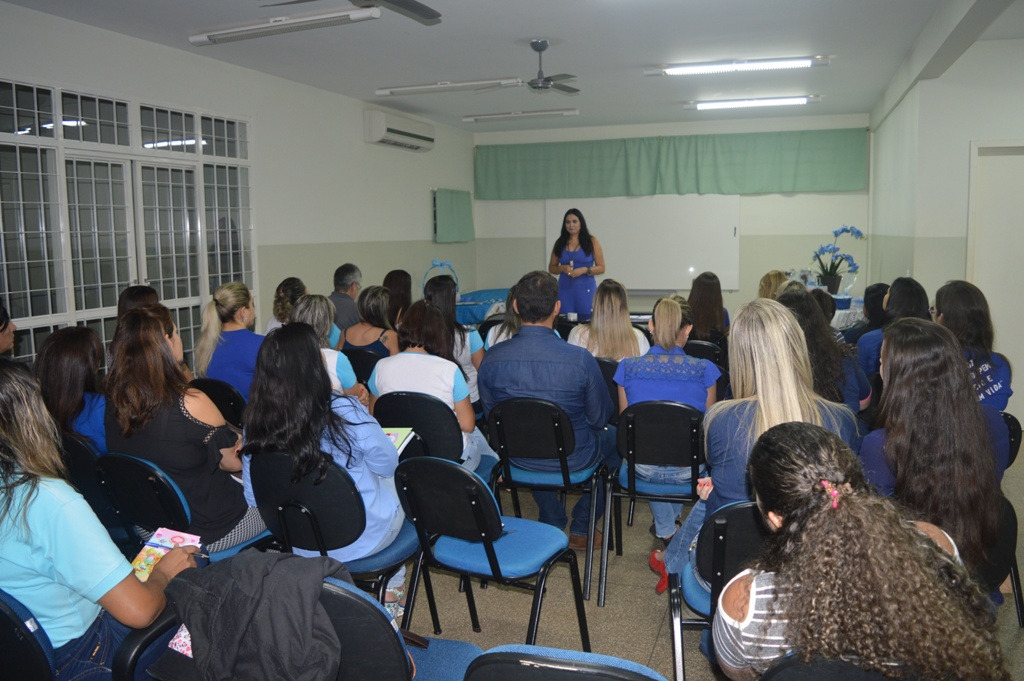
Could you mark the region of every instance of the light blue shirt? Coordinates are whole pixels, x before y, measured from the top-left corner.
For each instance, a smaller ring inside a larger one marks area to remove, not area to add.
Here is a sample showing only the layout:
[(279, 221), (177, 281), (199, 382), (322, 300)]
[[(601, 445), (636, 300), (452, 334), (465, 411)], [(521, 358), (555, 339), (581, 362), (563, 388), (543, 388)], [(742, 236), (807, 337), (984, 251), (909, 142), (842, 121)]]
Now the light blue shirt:
[(39, 483), (36, 494), (29, 500), (25, 524), (22, 514), (27, 484), (15, 489), (12, 509), (0, 527), (0, 587), (22, 602), (33, 614), (56, 648), (83, 636), (100, 613), (99, 600), (133, 571), (131, 566), (117, 548), (85, 500), (63, 480), (44, 478)]

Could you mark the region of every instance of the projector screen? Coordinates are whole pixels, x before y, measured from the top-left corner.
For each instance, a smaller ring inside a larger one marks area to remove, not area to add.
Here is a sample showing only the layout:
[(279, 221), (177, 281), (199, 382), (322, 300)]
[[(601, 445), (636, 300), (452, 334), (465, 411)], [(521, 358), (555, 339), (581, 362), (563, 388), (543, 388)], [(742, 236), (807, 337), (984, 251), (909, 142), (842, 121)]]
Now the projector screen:
[(590, 233), (600, 240), (606, 261), (606, 272), (601, 278), (614, 278), (632, 291), (689, 290), (693, 277), (705, 271), (712, 271), (719, 277), (723, 289), (735, 290), (739, 289), (739, 197), (734, 195), (655, 195), (657, 196), (545, 200), (545, 231), (548, 256), (559, 234), (565, 212), (570, 208), (578, 208), (585, 217)]

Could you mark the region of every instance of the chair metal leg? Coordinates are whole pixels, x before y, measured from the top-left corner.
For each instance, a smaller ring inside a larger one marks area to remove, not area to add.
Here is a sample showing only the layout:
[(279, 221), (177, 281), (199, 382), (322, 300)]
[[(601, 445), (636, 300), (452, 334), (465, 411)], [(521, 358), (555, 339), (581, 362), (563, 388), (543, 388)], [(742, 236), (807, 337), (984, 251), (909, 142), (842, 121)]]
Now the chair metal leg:
[(674, 675), (675, 681), (685, 681), (684, 656), (682, 632), (682, 593), (678, 573), (669, 573), (669, 598), (670, 620), (672, 631), (672, 640)]
[[(621, 497), (616, 497), (614, 501), (615, 507), (615, 526), (616, 548), (616, 555), (619, 556), (623, 555), (623, 545), (622, 516), (622, 501)], [(630, 516), (629, 526), (632, 526), (632, 520)], [(629, 513), (632, 514), (632, 505)]]
[(634, 497), (630, 497), (628, 514), (627, 521), (627, 525), (631, 527), (633, 526), (635, 512), (636, 498)]
[[(610, 479), (605, 482), (606, 497), (605, 498), (605, 509), (603, 521), (603, 534), (601, 550), (599, 578), (598, 597), (597, 603), (599, 607), (603, 607), (605, 603), (606, 588), (607, 580), (608, 557), (612, 530), (611, 516), (612, 512), (612, 491), (613, 485)], [(621, 533), (621, 527), (616, 531)], [(620, 501), (616, 497), (615, 502)]]
[(589, 631), (580, 580), (578, 564), (575, 554), (569, 550), (568, 555), (570, 574), (573, 586), (574, 598), (581, 638), (581, 644), (583, 652), (591, 653), (591, 647), (589, 635)]
[(435, 635), (440, 635), (442, 632), (436, 603), (433, 592), (429, 571), (424, 563), (422, 574), (425, 588), (428, 596), (428, 604), (430, 611)]
[(468, 607), (473, 631), (479, 633), (481, 629), (474, 598), (471, 578), (466, 575), (460, 575), (460, 590), (464, 590)]
[(1022, 595), (1022, 591), (1019, 566), (1015, 557), (1011, 564), (1010, 576), (1019, 627), (1024, 629), (1024, 595)]
[(596, 526), (597, 494), (599, 484), (604, 485), (603, 467), (595, 472), (590, 481), (590, 512), (588, 532), (586, 546), (586, 555), (584, 573), (584, 582), (583, 587), (585, 600), (589, 600), (590, 596), (593, 560), (594, 538)]
[(515, 517), (520, 518), (522, 517), (519, 498), (517, 489), (513, 487), (509, 490), (512, 498), (513, 510)]
[[(408, 631), (411, 625), (413, 609), (414, 609), (419, 581), (422, 568), (423, 555), (421, 551), (415, 562), (412, 573), (409, 580), (407, 590), (407, 600), (401, 624), (401, 628)], [(428, 592), (428, 602), (433, 601), (432, 592)], [(380, 598), (380, 603), (384, 602), (383, 592)], [(425, 587), (428, 582), (424, 581)]]

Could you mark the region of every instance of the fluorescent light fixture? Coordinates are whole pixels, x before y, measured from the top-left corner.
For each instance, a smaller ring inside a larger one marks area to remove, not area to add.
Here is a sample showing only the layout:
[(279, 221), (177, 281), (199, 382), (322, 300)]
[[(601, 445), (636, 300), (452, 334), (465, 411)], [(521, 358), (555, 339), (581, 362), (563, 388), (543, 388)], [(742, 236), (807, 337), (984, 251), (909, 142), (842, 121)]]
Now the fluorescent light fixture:
[(696, 102), (689, 102), (684, 105), (685, 109), (708, 110), (732, 109), (743, 108), (804, 105), (810, 103), (816, 103), (820, 101), (820, 96), (816, 95), (802, 96), (733, 100), (727, 100)]
[(474, 90), (513, 87), (525, 85), (521, 78), (503, 78), (498, 79), (471, 81), (440, 81), (435, 83), (379, 88), (374, 91), (377, 96), (386, 96), (469, 90)]
[[(143, 147), (148, 149), (182, 147), (193, 146), (197, 144), (197, 140), (193, 139), (185, 139), (183, 140), (170, 140), (146, 143), (143, 144)], [(202, 146), (207, 145), (205, 140), (198, 143)]]
[(285, 33), (338, 25), (379, 18), (382, 10), (378, 7), (338, 10), (305, 15), (276, 17), (240, 26), (218, 29), (213, 29), (190, 35), (189, 43), (199, 46), (256, 38)]
[(498, 113), (468, 115), (463, 117), (461, 121), (469, 123), (532, 117), (565, 116), (579, 116), (579, 109), (558, 109), (556, 110), (544, 110)]
[[(61, 121), (61, 125), (64, 127), (83, 127), (88, 124), (83, 120), (70, 119), (66, 119)], [(47, 129), (52, 129), (56, 126), (51, 122), (42, 124), (41, 127)]]
[(697, 75), (776, 70), (803, 68), (828, 65), (830, 61), (829, 57), (819, 56), (804, 57), (773, 59), (743, 60), (672, 65), (663, 67), (645, 69), (644, 74), (649, 76), (672, 75)]

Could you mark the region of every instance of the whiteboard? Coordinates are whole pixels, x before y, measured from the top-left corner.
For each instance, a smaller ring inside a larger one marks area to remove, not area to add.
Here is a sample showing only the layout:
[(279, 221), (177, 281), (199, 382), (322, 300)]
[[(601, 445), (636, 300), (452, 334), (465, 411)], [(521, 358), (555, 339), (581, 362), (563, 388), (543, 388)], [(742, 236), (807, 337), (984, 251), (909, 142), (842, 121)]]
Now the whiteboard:
[(616, 279), (630, 290), (689, 290), (693, 278), (704, 271), (714, 272), (719, 278), (723, 289), (739, 290), (739, 195), (658, 195), (653, 196), (545, 200), (545, 230), (547, 259), (560, 232), (564, 215), (569, 208), (578, 208), (585, 217), (590, 233), (600, 240), (606, 261), (605, 277)]

